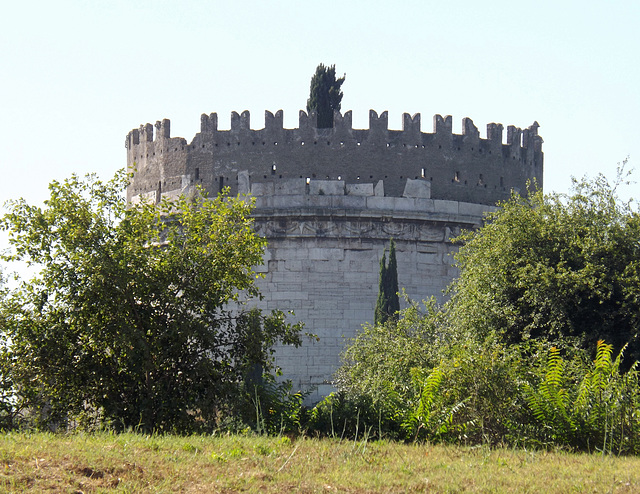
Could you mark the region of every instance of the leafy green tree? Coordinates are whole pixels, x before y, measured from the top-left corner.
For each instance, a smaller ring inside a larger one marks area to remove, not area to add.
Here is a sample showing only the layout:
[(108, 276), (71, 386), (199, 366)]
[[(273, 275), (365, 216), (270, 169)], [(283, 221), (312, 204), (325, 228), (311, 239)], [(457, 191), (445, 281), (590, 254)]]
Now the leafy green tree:
[(345, 80), (345, 75), (341, 78), (336, 79), (335, 70), (335, 65), (326, 68), (321, 62), (318, 66), (310, 84), (310, 96), (307, 102), (307, 112), (314, 110), (317, 112), (317, 122), (318, 128), (329, 128), (333, 127), (333, 121), (334, 111), (339, 111), (341, 107), (341, 102), (343, 95), (341, 87)]
[(633, 361), (640, 357), (638, 334), (640, 327), (640, 216), (631, 201), (621, 201), (616, 194), (616, 188), (623, 178), (620, 171), (618, 179), (612, 186), (602, 175), (591, 181), (574, 181), (574, 192), (570, 195), (555, 194), (543, 195), (541, 191), (532, 191), (527, 198), (516, 194), (491, 215), (483, 228), (465, 234), (460, 239), (463, 243), (456, 257), (461, 276), (454, 282), (449, 318), (452, 324), (460, 325), (471, 334), (485, 335), (495, 331), (509, 343), (540, 337), (552, 339), (564, 336), (575, 339), (583, 348), (594, 349), (600, 339), (612, 344), (617, 352), (629, 341), (627, 356)]
[(261, 262), (265, 241), (254, 233), (249, 215), (252, 205), (242, 200), (220, 196), (212, 200), (200, 195), (173, 201), (127, 207), (122, 192), (129, 178), (122, 172), (106, 184), (90, 176), (84, 181), (75, 176), (61, 183), (50, 183), (50, 197), (41, 208), (20, 200), (12, 202), (0, 224), (8, 233), (12, 251), (4, 256), (4, 261), (22, 261), (40, 268), (37, 275), (6, 294), (0, 307), (4, 348), (2, 370), (10, 369), (11, 384), (20, 392), (13, 398), (14, 408), (28, 410), (36, 422), (62, 424), (71, 418), (100, 417), (115, 428), (138, 427), (144, 430), (188, 431), (212, 428), (216, 418), (233, 409), (241, 393), (244, 377), (257, 365), (268, 371), (272, 367), (271, 348), (276, 341), (300, 345), (300, 326), (286, 324), (284, 314), (276, 312), (266, 316), (256, 312), (230, 311), (227, 304), (245, 296), (258, 296), (253, 267)]
[(374, 319), (375, 325), (384, 324), (388, 319), (397, 320), (397, 312), (400, 310), (398, 290), (399, 291), (397, 271), (397, 265), (395, 243), (393, 239), (390, 240), (389, 261), (387, 266), (386, 259), (386, 248), (381, 259), (379, 279), (379, 290)]

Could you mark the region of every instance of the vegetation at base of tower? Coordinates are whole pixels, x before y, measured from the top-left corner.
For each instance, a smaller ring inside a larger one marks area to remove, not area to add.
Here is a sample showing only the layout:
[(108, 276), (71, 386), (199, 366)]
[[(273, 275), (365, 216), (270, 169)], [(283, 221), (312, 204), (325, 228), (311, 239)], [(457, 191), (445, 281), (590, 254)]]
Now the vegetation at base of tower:
[(261, 263), (265, 240), (255, 235), (249, 215), (252, 205), (246, 201), (220, 196), (210, 199), (201, 195), (127, 207), (122, 193), (129, 177), (122, 172), (106, 184), (91, 176), (83, 180), (75, 176), (65, 181), (50, 183), (50, 196), (43, 207), (28, 205), (24, 200), (12, 201), (0, 225), (8, 233), (11, 251), (3, 256), (4, 261), (22, 261), (38, 269), (33, 279), (16, 279), (14, 288), (3, 287), (0, 311), (2, 346), (0, 358), (2, 405), (0, 416), (2, 428), (25, 426), (52, 428), (107, 426), (117, 430), (167, 431), (188, 432), (213, 429), (226, 417), (242, 414), (239, 418), (255, 415), (254, 400), (269, 404), (286, 402), (290, 393), (281, 385), (262, 386), (259, 371), (273, 371), (272, 347), (277, 341), (298, 346), (301, 342), (301, 325), (288, 325), (282, 312), (230, 311), (226, 303), (238, 300), (240, 295), (259, 296), (252, 267)]
[(386, 248), (380, 261), (379, 286), (378, 297), (375, 310), (374, 321), (375, 325), (383, 324), (389, 320), (397, 320), (397, 313), (400, 309), (399, 300), (399, 292), (395, 243), (391, 238), (389, 252), (389, 261), (387, 265), (386, 260)]
[(336, 375), (339, 394), (329, 397), (311, 415), (317, 423), (347, 419), (340, 414), (357, 406), (362, 428), (384, 437), (539, 447), (563, 446), (578, 450), (640, 454), (640, 375), (638, 371), (638, 338), (640, 306), (640, 215), (631, 202), (620, 201), (615, 191), (625, 178), (622, 168), (614, 185), (601, 176), (591, 181), (575, 181), (572, 195), (532, 193), (526, 198), (515, 195), (490, 217), (482, 229), (464, 234), (457, 260), (461, 275), (452, 287), (452, 298), (440, 308), (431, 300), (423, 308), (413, 303), (401, 312), (399, 321), (364, 327), (343, 353), (343, 365)]
[(336, 79), (335, 69), (335, 65), (325, 67), (322, 63), (317, 66), (316, 71), (311, 80), (310, 87), (310, 95), (307, 101), (307, 112), (316, 111), (318, 128), (329, 128), (333, 127), (334, 111), (339, 111), (341, 108), (341, 102), (343, 95), (341, 88), (346, 76)]
[(621, 201), (616, 194), (616, 189), (626, 178), (622, 166), (615, 182), (611, 185), (603, 175), (591, 181), (574, 179), (573, 194), (544, 194), (540, 191), (531, 191), (527, 198), (515, 194), (497, 211), (489, 216), (485, 227), (461, 236), (462, 245), (456, 257), (461, 276), (452, 285), (451, 320), (466, 330), (482, 335), (495, 331), (507, 344), (543, 337), (551, 340), (562, 336), (573, 339), (578, 346), (594, 349), (598, 340), (603, 339), (612, 344), (616, 353), (627, 343), (627, 361), (640, 359), (640, 216), (632, 201)]

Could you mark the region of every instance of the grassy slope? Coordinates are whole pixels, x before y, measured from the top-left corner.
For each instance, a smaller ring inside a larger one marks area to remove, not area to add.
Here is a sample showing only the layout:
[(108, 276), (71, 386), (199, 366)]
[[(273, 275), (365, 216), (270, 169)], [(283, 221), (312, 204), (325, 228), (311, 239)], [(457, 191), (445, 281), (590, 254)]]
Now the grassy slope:
[(186, 492), (352, 492), (640, 492), (640, 458), (632, 457), (620, 458), (592, 455), (481, 448), (324, 440), (232, 436), (214, 437), (193, 436), (189, 437), (96, 434), (92, 435), (12, 434), (0, 435), (0, 492)]

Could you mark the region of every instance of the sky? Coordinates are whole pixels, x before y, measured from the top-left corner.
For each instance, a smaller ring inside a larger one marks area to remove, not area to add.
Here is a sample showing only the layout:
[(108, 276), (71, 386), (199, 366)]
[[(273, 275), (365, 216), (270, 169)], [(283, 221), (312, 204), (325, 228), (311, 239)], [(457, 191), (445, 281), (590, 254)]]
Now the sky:
[[(454, 133), (461, 133), (461, 119), (470, 117), (486, 138), (486, 124), (494, 122), (525, 128), (537, 120), (545, 154), (544, 186), (545, 192), (569, 192), (572, 176), (604, 174), (613, 180), (618, 163), (629, 157), (629, 167), (640, 168), (640, 141), (636, 121), (640, 115), (640, 3), (636, 0), (589, 1), (408, 1), (247, 1), (155, 0), (151, 2), (80, 0), (24, 1), (4, 4), (0, 17), (0, 203), (22, 197), (34, 204), (46, 199), (48, 182), (93, 172), (106, 180), (127, 164), (123, 138), (138, 125), (169, 117), (172, 137), (192, 139), (199, 130), (201, 113), (218, 112), (220, 129), (229, 129), (231, 111), (251, 110), (251, 128), (258, 129), (264, 126), (264, 111), (284, 110), (285, 128), (298, 127), (298, 111), (305, 108), (311, 77), (319, 63), (335, 64), (338, 75), (346, 74), (342, 111), (352, 110), (354, 128), (368, 128), (368, 110), (389, 111), (389, 128), (401, 129), (402, 112), (422, 114), (422, 131), (431, 132), (433, 114), (453, 115)], [(639, 183), (621, 189), (625, 198), (640, 198)]]

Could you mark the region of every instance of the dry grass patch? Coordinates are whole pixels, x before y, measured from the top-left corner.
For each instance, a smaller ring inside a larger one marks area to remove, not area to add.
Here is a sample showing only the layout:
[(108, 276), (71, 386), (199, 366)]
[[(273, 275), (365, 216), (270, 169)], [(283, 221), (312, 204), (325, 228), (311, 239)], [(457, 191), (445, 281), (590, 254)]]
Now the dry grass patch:
[(129, 493), (139, 492), (170, 493), (294, 492), (313, 493), (345, 492), (349, 493), (456, 492), (640, 492), (640, 458), (499, 449), (458, 447), (442, 445), (410, 445), (386, 442), (355, 442), (301, 438), (233, 436), (147, 436), (132, 434), (53, 435), (8, 433), (0, 436), (0, 491), (4, 492)]

